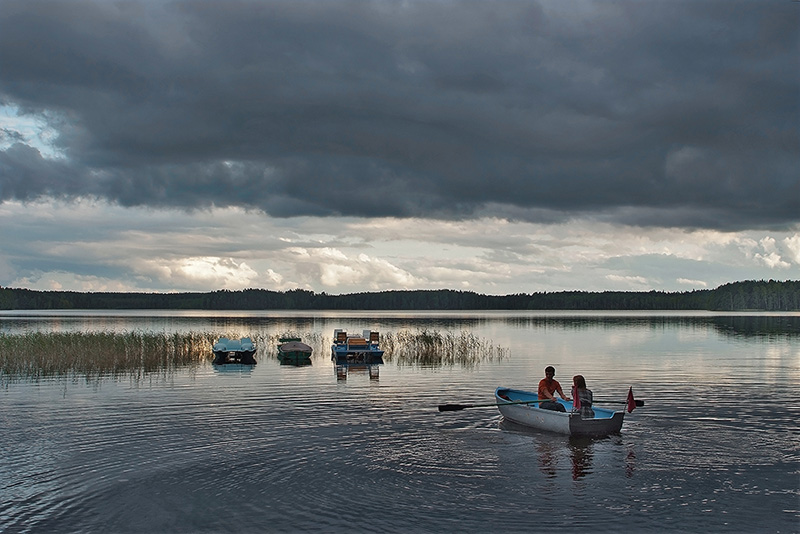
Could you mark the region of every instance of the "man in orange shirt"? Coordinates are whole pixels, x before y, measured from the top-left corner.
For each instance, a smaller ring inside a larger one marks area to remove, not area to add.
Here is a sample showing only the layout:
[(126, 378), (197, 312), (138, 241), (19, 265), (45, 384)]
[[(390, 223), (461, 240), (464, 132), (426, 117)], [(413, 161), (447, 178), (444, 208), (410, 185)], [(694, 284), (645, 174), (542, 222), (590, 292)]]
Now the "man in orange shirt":
[(544, 402), (539, 402), (539, 408), (560, 411), (566, 411), (565, 407), (556, 401), (555, 395), (556, 391), (564, 400), (570, 401), (571, 399), (565, 395), (561, 387), (560, 383), (553, 378), (555, 374), (555, 369), (552, 365), (545, 368), (545, 378), (540, 381), (538, 387), (538, 400), (548, 399)]

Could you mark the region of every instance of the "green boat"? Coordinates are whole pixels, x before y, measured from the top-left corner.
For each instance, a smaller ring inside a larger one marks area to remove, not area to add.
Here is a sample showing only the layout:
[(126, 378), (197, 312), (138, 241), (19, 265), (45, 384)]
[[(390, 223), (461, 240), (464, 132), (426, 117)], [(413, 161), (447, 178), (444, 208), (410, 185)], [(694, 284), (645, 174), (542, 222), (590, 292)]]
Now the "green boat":
[(286, 337), (279, 339), (278, 352), (278, 358), (282, 363), (295, 365), (310, 364), (313, 349), (308, 345), (301, 342), (300, 338), (294, 338)]

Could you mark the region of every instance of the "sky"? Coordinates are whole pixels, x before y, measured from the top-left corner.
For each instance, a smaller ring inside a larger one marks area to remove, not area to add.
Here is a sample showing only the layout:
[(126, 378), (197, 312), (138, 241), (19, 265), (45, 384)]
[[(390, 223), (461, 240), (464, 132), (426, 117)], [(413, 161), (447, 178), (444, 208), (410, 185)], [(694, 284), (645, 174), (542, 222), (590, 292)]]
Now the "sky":
[(559, 291), (692, 291), (741, 280), (800, 280), (800, 2), (789, 0), (527, 0), (523, 1), (191, 0), (0, 0), (0, 286), (42, 290), (159, 292), (297, 288), (332, 294), (405, 289), (455, 289), (493, 295)]

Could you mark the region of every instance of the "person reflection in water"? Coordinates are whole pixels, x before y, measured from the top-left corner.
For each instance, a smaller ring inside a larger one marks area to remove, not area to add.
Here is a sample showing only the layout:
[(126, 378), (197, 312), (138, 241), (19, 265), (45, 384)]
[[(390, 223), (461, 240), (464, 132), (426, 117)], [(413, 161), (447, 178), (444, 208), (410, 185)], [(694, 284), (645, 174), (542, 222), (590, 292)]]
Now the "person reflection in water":
[(552, 365), (545, 368), (545, 378), (540, 381), (538, 387), (538, 399), (546, 402), (539, 402), (539, 408), (564, 412), (566, 411), (565, 407), (556, 401), (555, 393), (557, 393), (565, 400), (570, 401), (571, 399), (565, 395), (559, 382), (554, 379), (555, 369)]
[(566, 469), (559, 470), (559, 460), (564, 460), (564, 451), (568, 452), (571, 465), (572, 480), (579, 480), (593, 473), (593, 440), (588, 437), (570, 437), (564, 448), (564, 441), (549, 439), (543, 439), (537, 444), (539, 469), (548, 479), (555, 479), (566, 474)]
[(556, 479), (558, 474), (557, 465), (557, 452), (553, 443), (546, 440), (545, 439), (537, 444), (539, 465), (540, 470), (548, 479)]
[(572, 476), (573, 480), (578, 480), (585, 477), (592, 472), (592, 450), (593, 444), (591, 438), (578, 438), (572, 437), (569, 442), (570, 456), (572, 464)]

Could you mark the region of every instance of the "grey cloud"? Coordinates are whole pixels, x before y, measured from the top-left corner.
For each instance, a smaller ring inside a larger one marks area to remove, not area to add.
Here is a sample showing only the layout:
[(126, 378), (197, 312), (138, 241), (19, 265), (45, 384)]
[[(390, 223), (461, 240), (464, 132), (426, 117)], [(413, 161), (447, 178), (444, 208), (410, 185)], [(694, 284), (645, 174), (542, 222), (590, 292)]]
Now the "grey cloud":
[(798, 5), (790, 2), (682, 1), (577, 3), (493, 2), (147, 2), (106, 3), (5, 0), (0, 15), (0, 101), (17, 105), (22, 113), (49, 113), (64, 160), (47, 160), (18, 144), (0, 152), (0, 199), (32, 199), (38, 195), (103, 197), (120, 204), (186, 208), (233, 204), (261, 210), (275, 216), (318, 215), (465, 217), (491, 212), (521, 216), (599, 214), (641, 224), (734, 228), (795, 223), (800, 212)]

